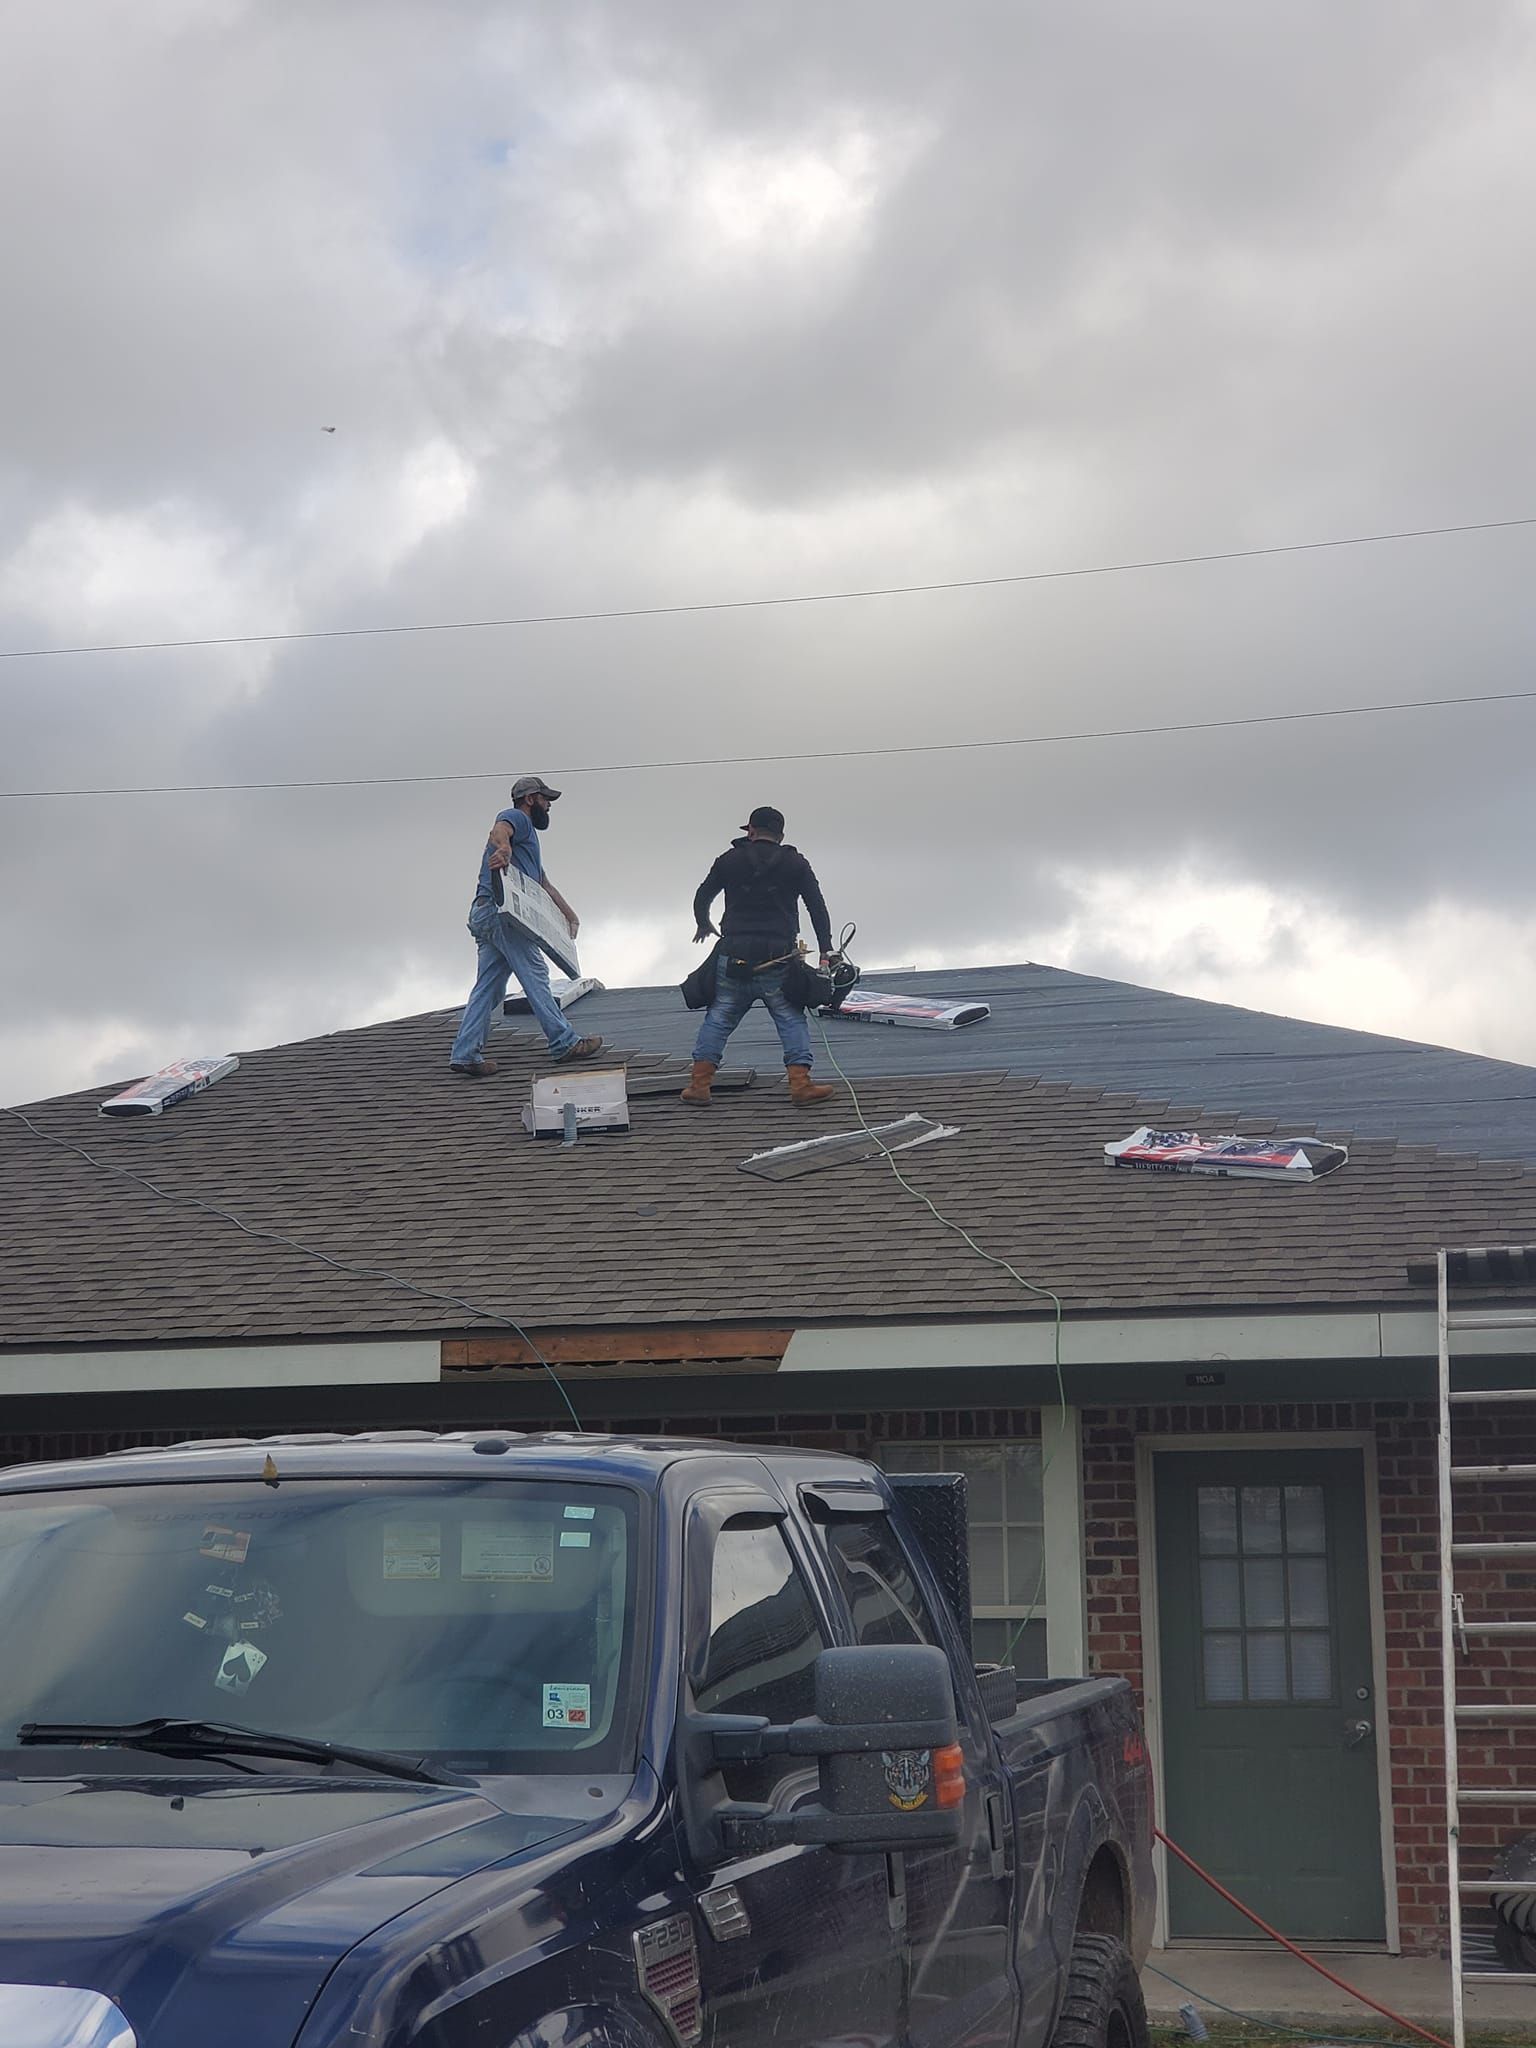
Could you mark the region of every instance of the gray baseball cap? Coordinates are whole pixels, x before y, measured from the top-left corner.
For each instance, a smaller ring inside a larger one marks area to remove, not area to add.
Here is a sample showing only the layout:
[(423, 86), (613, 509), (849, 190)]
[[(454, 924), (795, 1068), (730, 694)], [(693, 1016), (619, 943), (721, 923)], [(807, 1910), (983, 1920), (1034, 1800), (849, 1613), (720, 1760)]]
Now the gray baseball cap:
[(541, 794), (550, 802), (558, 800), (562, 793), (550, 785), (538, 774), (520, 776), (512, 785), (511, 796), (514, 805), (530, 795)]

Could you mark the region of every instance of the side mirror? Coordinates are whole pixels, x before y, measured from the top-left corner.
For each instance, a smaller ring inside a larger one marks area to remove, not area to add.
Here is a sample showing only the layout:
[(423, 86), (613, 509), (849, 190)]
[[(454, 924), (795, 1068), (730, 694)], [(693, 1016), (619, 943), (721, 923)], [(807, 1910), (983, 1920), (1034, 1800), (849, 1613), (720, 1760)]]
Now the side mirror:
[[(820, 1801), (835, 1828), (834, 1849), (896, 1851), (921, 1843), (958, 1841), (961, 1831), (965, 1781), (951, 1668), (944, 1651), (924, 1645), (827, 1650), (814, 1666), (817, 1719), (839, 1745), (821, 1757)], [(800, 1839), (827, 1839), (818, 1831)]]
[(965, 1783), (951, 1670), (944, 1651), (927, 1645), (826, 1649), (814, 1663), (815, 1715), (784, 1727), (719, 1720), (707, 1730), (716, 1763), (784, 1754), (818, 1758), (820, 1801), (783, 1812), (731, 1804), (719, 1807), (715, 1816), (727, 1852), (748, 1855), (787, 1844), (822, 1845), (843, 1852), (897, 1852), (929, 1843), (950, 1843), (960, 1840)]

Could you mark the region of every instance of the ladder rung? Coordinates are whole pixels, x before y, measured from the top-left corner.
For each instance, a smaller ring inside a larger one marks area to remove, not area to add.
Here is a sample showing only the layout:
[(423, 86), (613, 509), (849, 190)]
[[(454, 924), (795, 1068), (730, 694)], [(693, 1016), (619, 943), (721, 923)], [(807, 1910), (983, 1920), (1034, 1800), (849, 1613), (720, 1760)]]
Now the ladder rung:
[(1480, 1897), (1491, 1893), (1521, 1895), (1536, 1895), (1536, 1880), (1516, 1880), (1493, 1878), (1474, 1880), (1462, 1879), (1459, 1884), (1460, 1892)]
[(1500, 1388), (1477, 1390), (1452, 1390), (1448, 1398), (1452, 1405), (1528, 1403), (1536, 1406), (1536, 1389), (1518, 1388)]
[(1520, 1972), (1496, 1970), (1462, 1970), (1463, 1983), (1481, 1983), (1513, 1985), (1536, 1985), (1536, 1972)]
[(1453, 1310), (1447, 1315), (1447, 1329), (1454, 1331), (1492, 1331), (1536, 1328), (1536, 1310), (1524, 1308), (1485, 1310)]
[(1511, 1541), (1457, 1542), (1452, 1545), (1453, 1556), (1471, 1558), (1489, 1558), (1507, 1556), (1536, 1556), (1536, 1541), (1509, 1540)]
[(1458, 1704), (1455, 1711), (1458, 1720), (1490, 1720), (1498, 1722), (1536, 1719), (1536, 1702), (1513, 1703), (1505, 1702), (1479, 1702), (1468, 1704)]
[(1486, 1621), (1466, 1620), (1460, 1621), (1455, 1625), (1463, 1632), (1471, 1635), (1513, 1637), (1536, 1636), (1536, 1619), (1509, 1621)]
[(1459, 1803), (1465, 1805), (1517, 1805), (1536, 1804), (1536, 1787), (1510, 1788), (1472, 1788), (1460, 1787), (1457, 1794)]
[(1484, 1479), (1507, 1478), (1527, 1479), (1536, 1478), (1536, 1464), (1497, 1464), (1489, 1465), (1451, 1466), (1451, 1477), (1458, 1479)]

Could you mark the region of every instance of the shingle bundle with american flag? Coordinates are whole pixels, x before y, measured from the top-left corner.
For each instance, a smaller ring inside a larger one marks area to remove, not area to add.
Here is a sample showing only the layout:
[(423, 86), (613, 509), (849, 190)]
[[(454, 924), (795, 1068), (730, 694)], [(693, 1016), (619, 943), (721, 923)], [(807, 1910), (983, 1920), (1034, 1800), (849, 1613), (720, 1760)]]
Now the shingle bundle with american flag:
[(1170, 1131), (1141, 1126), (1127, 1138), (1104, 1145), (1106, 1164), (1150, 1172), (1307, 1181), (1317, 1180), (1345, 1163), (1348, 1148), (1313, 1138), (1245, 1138), (1230, 1134), (1203, 1138), (1193, 1131)]

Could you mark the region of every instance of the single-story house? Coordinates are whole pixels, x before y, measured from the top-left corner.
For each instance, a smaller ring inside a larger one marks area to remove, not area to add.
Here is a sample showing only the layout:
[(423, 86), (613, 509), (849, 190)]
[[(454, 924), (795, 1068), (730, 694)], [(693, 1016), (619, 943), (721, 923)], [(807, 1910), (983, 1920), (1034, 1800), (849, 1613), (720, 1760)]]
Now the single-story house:
[[(871, 1123), (919, 1111), (956, 1131), (901, 1157), (907, 1190), (880, 1159), (775, 1182), (740, 1170), (750, 1153), (857, 1122), (846, 1100), (812, 1120), (785, 1100), (775, 1047), (754, 1018), (732, 1046), (758, 1079), (701, 1112), (637, 1091), (628, 1134), (535, 1142), (518, 1119), (542, 1044), (509, 1018), (494, 1080), (470, 1085), (446, 1071), (453, 1018), (438, 1012), (244, 1055), (238, 1073), (160, 1119), (99, 1120), (97, 1089), (0, 1116), (0, 1462), (202, 1435), (499, 1425), (701, 1434), (837, 1445), (900, 1468), (963, 1470), (970, 1481), (977, 1651), (1031, 1671), (1124, 1673), (1141, 1691), (1168, 1832), (1266, 1917), (1308, 1940), (1435, 1953), (1446, 1925), (1435, 1442), (1436, 1300), (1414, 1271), (1440, 1247), (1536, 1243), (1536, 1069), (1030, 967), (880, 978), (883, 986), (984, 1001), (986, 1021), (952, 1033), (831, 1022), (827, 1036)], [(1347, 1165), (1302, 1186), (1111, 1172), (1103, 1148), (1142, 1123), (1254, 1134), (1320, 1129), (1349, 1143)], [(690, 1022), (670, 989), (588, 995), (580, 1007), (644, 1087), (687, 1048)], [(1164, 1874), (1162, 1936), (1171, 1941), (1231, 1940), (1249, 1930), (1177, 1864)], [(1536, 1725), (1482, 1729), (1462, 1749), (1471, 1784), (1536, 1783)], [(1530, 1487), (1469, 1488), (1459, 1537), (1536, 1538)], [(1531, 1385), (1530, 1336), (1483, 1331), (1460, 1369), (1469, 1389)], [(1494, 1460), (1536, 1457), (1528, 1410), (1493, 1403), (1460, 1411)], [(1503, 1616), (1536, 1620), (1536, 1574), (1491, 1559), (1471, 1590)], [(1535, 1636), (1488, 1651), (1488, 1698), (1536, 1700)], [(1472, 1817), (1467, 1870), (1530, 1822), (1489, 1808)], [(1536, 1288), (1508, 1281), (1477, 1300), (1536, 1306)]]

